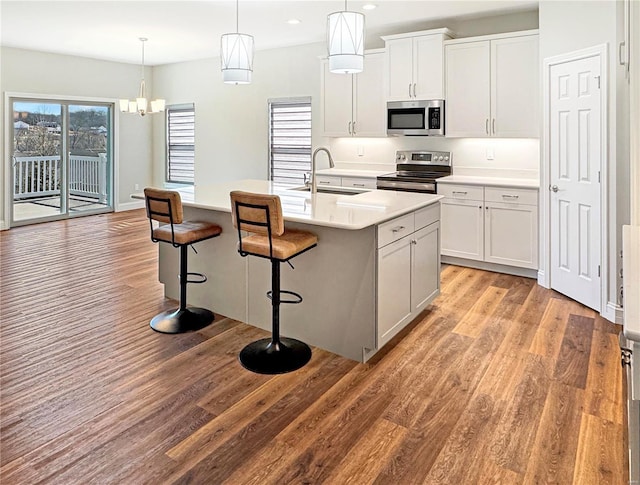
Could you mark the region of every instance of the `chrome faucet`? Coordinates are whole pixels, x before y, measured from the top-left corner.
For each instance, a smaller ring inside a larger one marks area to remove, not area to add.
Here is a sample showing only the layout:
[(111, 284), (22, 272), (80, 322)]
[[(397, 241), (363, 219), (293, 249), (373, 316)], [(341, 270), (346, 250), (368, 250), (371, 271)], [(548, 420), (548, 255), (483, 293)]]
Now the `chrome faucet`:
[[(330, 152), (327, 148), (323, 147), (319, 147), (313, 152), (311, 164), (311, 178), (310, 183), (311, 189), (311, 193), (317, 193), (316, 164), (316, 156), (318, 152), (323, 151), (327, 154), (329, 162), (330, 168), (334, 168), (335, 166), (332, 156)], [(309, 184), (309, 182), (306, 183)]]

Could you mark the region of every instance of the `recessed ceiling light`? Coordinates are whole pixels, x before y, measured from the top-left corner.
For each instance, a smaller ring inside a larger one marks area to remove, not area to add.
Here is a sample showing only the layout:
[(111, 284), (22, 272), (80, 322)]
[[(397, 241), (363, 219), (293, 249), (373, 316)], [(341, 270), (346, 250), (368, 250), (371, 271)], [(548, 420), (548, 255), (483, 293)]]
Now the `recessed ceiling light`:
[(361, 8), (364, 10), (372, 10), (376, 8), (377, 6), (378, 5), (370, 4), (366, 4)]
[(301, 23), (302, 22), (298, 19), (293, 18), (288, 20), (287, 23), (291, 25), (296, 25)]

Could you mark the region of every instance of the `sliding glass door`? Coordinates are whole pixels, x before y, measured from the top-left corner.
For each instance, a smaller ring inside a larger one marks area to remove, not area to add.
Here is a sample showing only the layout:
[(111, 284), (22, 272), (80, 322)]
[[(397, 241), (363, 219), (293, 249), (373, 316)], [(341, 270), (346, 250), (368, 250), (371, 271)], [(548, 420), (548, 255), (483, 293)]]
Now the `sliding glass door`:
[(12, 98), (14, 125), (11, 156), (13, 196), (12, 203), (12, 225), (18, 225), (109, 211), (113, 210), (112, 196), (113, 179), (112, 146), (113, 108), (111, 104)]

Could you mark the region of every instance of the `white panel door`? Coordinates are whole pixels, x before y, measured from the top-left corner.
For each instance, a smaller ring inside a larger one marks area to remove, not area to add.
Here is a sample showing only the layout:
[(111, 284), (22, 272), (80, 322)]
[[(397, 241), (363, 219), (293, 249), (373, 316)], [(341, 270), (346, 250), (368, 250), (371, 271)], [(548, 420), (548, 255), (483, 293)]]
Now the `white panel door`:
[(483, 202), (479, 201), (458, 200), (446, 198), (441, 201), (441, 243), (442, 255), (483, 261), (484, 257), (484, 231)]
[(537, 269), (538, 251), (537, 237), (538, 215), (537, 206), (521, 204), (514, 204), (494, 202), (487, 202), (485, 208), (485, 232), (484, 261), (489, 262), (533, 269)]
[(440, 281), (440, 252), (438, 243), (439, 235), (439, 224), (437, 222), (421, 229), (410, 236), (412, 241), (411, 292), (412, 308), (413, 312), (421, 307), (435, 295), (439, 291)]
[(550, 124), (550, 250), (551, 258), (550, 285), (554, 289), (598, 311), (601, 309), (601, 279), (600, 274), (601, 235), (602, 231), (600, 199), (601, 191), (599, 176), (601, 168), (601, 117), (600, 60), (599, 55), (550, 66), (550, 97), (549, 102)]
[(412, 88), (412, 93), (416, 99), (426, 100), (433, 99), (444, 99), (443, 72), (443, 40), (441, 34), (433, 35), (421, 36), (413, 38), (413, 81), (415, 85)]
[(411, 86), (413, 82), (413, 38), (391, 40), (386, 42), (387, 70), (387, 87), (388, 85), (387, 100), (389, 101), (410, 100), (412, 96)]
[(330, 73), (328, 66), (328, 62), (322, 62), (322, 107), (324, 135), (336, 137), (343, 136), (351, 136), (352, 117), (352, 102), (353, 94), (352, 75)]
[(540, 82), (538, 64), (538, 35), (499, 39), (491, 42), (491, 79), (491, 110), (492, 114), (490, 131), (492, 136), (503, 137), (539, 137), (539, 88)]
[(364, 71), (354, 76), (356, 83), (354, 105), (354, 125), (352, 125), (352, 135), (366, 137), (381, 136), (386, 136), (386, 103), (384, 93), (384, 53), (366, 54), (364, 62)]
[(445, 46), (446, 60), (446, 101), (445, 134), (449, 137), (490, 137), (490, 41), (481, 41), (458, 44), (453, 44)]
[(407, 236), (378, 250), (378, 271), (377, 280), (378, 284), (377, 295), (378, 349), (388, 341), (395, 327), (411, 315), (411, 236)]

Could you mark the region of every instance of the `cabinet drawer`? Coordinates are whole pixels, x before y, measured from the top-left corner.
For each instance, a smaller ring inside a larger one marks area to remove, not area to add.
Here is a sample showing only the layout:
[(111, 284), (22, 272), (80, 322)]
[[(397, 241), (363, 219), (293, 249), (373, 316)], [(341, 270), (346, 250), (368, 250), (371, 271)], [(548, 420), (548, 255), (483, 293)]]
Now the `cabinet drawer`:
[(477, 200), (482, 201), (484, 197), (483, 192), (483, 187), (466, 185), (444, 184), (437, 184), (437, 190), (438, 194), (450, 198), (466, 200)]
[(377, 247), (380, 248), (409, 234), (414, 233), (414, 214), (413, 212), (379, 225), (377, 229)]
[(316, 175), (317, 179), (317, 182), (318, 186), (341, 186), (341, 177), (330, 176)]
[(506, 188), (494, 187), (485, 187), (484, 192), (485, 202), (516, 203), (518, 204), (533, 205), (537, 206), (537, 199), (538, 191), (534, 189)]
[(416, 231), (433, 223), (438, 221), (440, 218), (440, 204), (434, 204), (418, 210), (414, 213), (415, 215), (415, 229)]
[(375, 189), (377, 183), (375, 178), (359, 177), (342, 177), (342, 185), (345, 187)]

